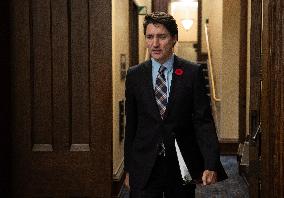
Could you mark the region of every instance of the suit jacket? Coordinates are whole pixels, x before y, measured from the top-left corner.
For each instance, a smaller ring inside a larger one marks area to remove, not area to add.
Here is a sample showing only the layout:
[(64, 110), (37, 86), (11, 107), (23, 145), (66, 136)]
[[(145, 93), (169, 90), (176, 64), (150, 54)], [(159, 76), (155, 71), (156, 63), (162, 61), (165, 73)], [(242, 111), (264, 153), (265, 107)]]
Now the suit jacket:
[(166, 148), (166, 155), (173, 156), (169, 162), (178, 165), (174, 143), (174, 139), (176, 138), (185, 162), (193, 179), (200, 179), (205, 169), (217, 171), (218, 181), (225, 180), (227, 176), (220, 162), (220, 156), (218, 146), (218, 140), (212, 116), (209, 98), (206, 93), (205, 81), (202, 72), (202, 68), (198, 65), (175, 56), (174, 58), (173, 75), (167, 107), (163, 121), (161, 118), (155, 98), (152, 80), (152, 64), (150, 60), (130, 68), (127, 73), (126, 82), (126, 121), (125, 142), (124, 149), (125, 171), (129, 172), (130, 186), (141, 189), (146, 185), (157, 156), (159, 145), (163, 140)]

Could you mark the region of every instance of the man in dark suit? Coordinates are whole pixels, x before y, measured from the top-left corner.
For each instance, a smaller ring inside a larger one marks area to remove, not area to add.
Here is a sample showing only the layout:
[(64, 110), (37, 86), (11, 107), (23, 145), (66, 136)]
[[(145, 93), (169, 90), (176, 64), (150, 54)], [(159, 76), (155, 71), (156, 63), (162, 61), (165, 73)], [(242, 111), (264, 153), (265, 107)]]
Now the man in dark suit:
[[(144, 32), (146, 40), (146, 45), (152, 59), (138, 65), (131, 67), (128, 71), (126, 79), (126, 128), (124, 153), (126, 177), (124, 183), (126, 187), (130, 189), (130, 198), (158, 198), (162, 197), (171, 198), (194, 197), (195, 184), (199, 182), (203, 185), (208, 185), (228, 178), (220, 162), (220, 157), (218, 147), (218, 141), (212, 116), (209, 99), (207, 95), (201, 67), (198, 65), (180, 58), (173, 54), (173, 48), (178, 38), (178, 31), (176, 21), (172, 16), (162, 12), (155, 12), (145, 16), (144, 25)], [(185, 163), (192, 178), (192, 182), (186, 184), (182, 177), (176, 150), (175, 139), (178, 144)]]

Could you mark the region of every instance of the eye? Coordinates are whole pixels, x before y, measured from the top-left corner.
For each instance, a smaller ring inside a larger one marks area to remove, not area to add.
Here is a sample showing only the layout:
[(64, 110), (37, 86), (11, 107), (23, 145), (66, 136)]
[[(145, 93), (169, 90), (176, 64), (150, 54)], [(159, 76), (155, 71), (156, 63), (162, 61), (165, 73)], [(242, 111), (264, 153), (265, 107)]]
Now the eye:
[(166, 40), (167, 36), (166, 34), (161, 34), (159, 37), (159, 38), (164, 40), (165, 38)]
[(146, 39), (153, 39), (153, 35), (146, 35)]

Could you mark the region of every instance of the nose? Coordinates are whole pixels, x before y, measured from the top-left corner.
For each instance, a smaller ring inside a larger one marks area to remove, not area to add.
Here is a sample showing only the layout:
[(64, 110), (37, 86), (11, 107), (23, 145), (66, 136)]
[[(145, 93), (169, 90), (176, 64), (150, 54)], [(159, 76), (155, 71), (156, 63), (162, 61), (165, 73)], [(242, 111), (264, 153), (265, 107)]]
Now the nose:
[(155, 37), (154, 36), (153, 45), (154, 47), (158, 47), (159, 45), (159, 38)]

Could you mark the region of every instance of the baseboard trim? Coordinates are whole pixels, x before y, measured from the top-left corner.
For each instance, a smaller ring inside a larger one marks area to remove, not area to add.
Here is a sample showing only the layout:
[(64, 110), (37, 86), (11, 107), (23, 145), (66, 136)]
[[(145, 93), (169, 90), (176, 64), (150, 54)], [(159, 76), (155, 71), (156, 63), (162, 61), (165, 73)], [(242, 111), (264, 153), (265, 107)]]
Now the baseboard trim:
[(118, 181), (120, 180), (123, 174), (124, 170), (124, 160), (122, 160), (118, 168), (114, 174), (113, 172), (113, 180)]
[(122, 189), (125, 176), (125, 173), (123, 173), (123, 175), (120, 180), (113, 180), (112, 185), (112, 198), (119, 198), (121, 197), (121, 193)]
[(237, 139), (223, 139), (225, 138), (219, 140), (219, 142), (220, 154), (223, 155), (236, 155), (238, 154), (239, 140)]
[(123, 160), (118, 170), (114, 175), (113, 173), (112, 189), (112, 198), (120, 198), (124, 179), (125, 177), (125, 173), (123, 168), (124, 166)]

